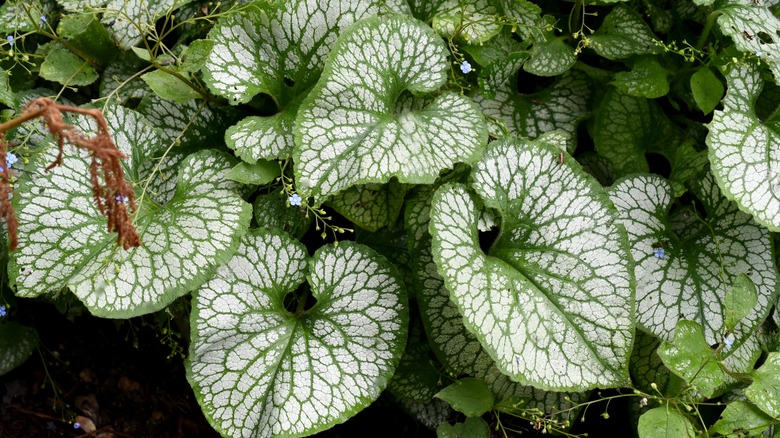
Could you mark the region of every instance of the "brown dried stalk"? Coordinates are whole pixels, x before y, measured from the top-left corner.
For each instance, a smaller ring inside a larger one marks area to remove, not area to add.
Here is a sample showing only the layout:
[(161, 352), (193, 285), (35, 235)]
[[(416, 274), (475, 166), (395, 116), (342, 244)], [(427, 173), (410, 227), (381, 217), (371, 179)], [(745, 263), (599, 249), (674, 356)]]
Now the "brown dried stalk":
[[(7, 122), (0, 124), (0, 166), (3, 170), (0, 174), (0, 216), (5, 218), (8, 225), (10, 250), (16, 249), (18, 242), (17, 235), (18, 223), (10, 201), (12, 190), (10, 186), (10, 173), (6, 161), (6, 143), (2, 137), (2, 133), (26, 121), (42, 117), (51, 134), (58, 142), (59, 152), (57, 158), (46, 168), (46, 172), (61, 164), (64, 148), (66, 142), (90, 152), (91, 160), (89, 171), (94, 201), (100, 212), (108, 218), (108, 232), (117, 232), (117, 243), (126, 250), (142, 245), (133, 225), (127, 208), (136, 211), (134, 191), (125, 180), (120, 160), (127, 157), (116, 146), (110, 136), (107, 122), (99, 109), (86, 109), (58, 104), (51, 99), (40, 98), (30, 101), (21, 115)], [(97, 133), (90, 138), (77, 128), (64, 122), (62, 116), (64, 112), (76, 113), (92, 117), (97, 122)]]

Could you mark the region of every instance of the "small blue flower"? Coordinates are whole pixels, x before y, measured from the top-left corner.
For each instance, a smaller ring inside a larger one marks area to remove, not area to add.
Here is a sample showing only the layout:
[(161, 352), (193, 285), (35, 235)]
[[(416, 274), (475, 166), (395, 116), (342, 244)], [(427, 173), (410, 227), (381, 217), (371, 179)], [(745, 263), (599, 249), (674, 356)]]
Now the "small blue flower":
[(18, 160), (18, 157), (13, 153), (10, 152), (6, 154), (6, 161), (9, 168), (13, 166)]
[(6, 39), (10, 46), (13, 46), (14, 44), (14, 37), (12, 35), (8, 35), (6, 38)]
[(654, 256), (660, 259), (664, 257), (665, 255), (665, 250), (662, 248), (654, 248), (653, 250)]
[(127, 204), (129, 201), (129, 197), (119, 194), (118, 194), (115, 199), (120, 203), (125, 204)]
[(41, 15), (40, 20), (42, 23), (46, 23), (47, 21), (47, 20), (46, 16)]
[(758, 49), (755, 53), (756, 56), (760, 58), (761, 56), (762, 58), (763, 52), (759, 50)]
[(470, 63), (469, 62), (464, 60), (460, 66), (460, 68), (463, 74), (467, 74), (472, 71), (472, 67)]
[(302, 198), (297, 194), (293, 194), (293, 195), (289, 197), (289, 201), (291, 206), (300, 206), (302, 202)]
[(75, 422), (73, 425), (74, 430), (75, 429), (77, 429), (81, 428), (81, 426), (79, 422)]
[(7, 313), (6, 308), (5, 306), (0, 305), (0, 317), (2, 317), (6, 316)]
[(726, 348), (731, 348), (733, 345), (734, 339), (732, 334), (729, 334), (723, 337), (723, 342)]

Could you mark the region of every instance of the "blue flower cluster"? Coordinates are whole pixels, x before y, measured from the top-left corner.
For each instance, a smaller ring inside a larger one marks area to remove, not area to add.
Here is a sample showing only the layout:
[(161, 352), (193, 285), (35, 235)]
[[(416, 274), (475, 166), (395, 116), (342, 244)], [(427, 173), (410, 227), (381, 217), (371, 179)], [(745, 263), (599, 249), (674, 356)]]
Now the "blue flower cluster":
[[(14, 153), (8, 152), (6, 155), (6, 161), (9, 168), (10, 169), (17, 161), (18, 163), (18, 158)], [(4, 170), (0, 165), (0, 172), (4, 171)]]
[(7, 315), (6, 307), (2, 305), (0, 305), (0, 317), (3, 317)]
[(665, 250), (662, 248), (654, 248), (653, 250), (654, 256), (660, 259), (664, 257), (665, 255)]

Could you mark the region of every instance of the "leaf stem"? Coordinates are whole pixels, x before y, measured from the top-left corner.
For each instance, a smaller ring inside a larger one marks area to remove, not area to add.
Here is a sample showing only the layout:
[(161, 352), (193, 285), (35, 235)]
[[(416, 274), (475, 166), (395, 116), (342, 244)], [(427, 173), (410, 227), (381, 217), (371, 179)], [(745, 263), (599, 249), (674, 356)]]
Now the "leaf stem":
[(695, 46), (696, 50), (701, 50), (705, 43), (715, 23), (716, 19), (720, 16), (722, 12), (718, 10), (714, 11), (708, 16), (701, 34)]

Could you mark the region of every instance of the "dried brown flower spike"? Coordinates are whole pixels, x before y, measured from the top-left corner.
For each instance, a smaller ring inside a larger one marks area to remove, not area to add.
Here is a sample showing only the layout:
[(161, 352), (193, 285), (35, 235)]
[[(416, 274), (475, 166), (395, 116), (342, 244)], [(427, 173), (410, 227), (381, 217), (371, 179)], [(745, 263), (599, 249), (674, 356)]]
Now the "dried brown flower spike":
[[(46, 168), (47, 172), (61, 163), (65, 142), (89, 151), (91, 156), (90, 173), (94, 201), (100, 212), (108, 218), (108, 232), (117, 232), (117, 244), (126, 249), (142, 245), (132, 223), (128, 209), (136, 211), (134, 191), (125, 180), (120, 160), (127, 157), (116, 146), (110, 136), (107, 121), (99, 109), (86, 109), (58, 104), (51, 99), (41, 98), (30, 101), (21, 115), (0, 125), (0, 134), (26, 121), (42, 117), (51, 134), (58, 142), (59, 152), (57, 158)], [(0, 174), (0, 216), (5, 217), (8, 225), (10, 249), (16, 249), (18, 243), (17, 236), (17, 221), (9, 199), (11, 191), (9, 179), (10, 175), (6, 162), (6, 142), (0, 138), (0, 166), (3, 170)], [(92, 117), (97, 122), (97, 133), (91, 138), (75, 127), (64, 122), (62, 116), (64, 112), (76, 113)]]

